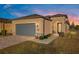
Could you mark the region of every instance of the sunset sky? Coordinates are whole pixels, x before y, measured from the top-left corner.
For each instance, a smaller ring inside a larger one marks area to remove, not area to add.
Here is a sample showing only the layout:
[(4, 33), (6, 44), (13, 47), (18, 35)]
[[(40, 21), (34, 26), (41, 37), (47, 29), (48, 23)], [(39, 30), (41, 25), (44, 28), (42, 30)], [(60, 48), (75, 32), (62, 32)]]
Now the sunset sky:
[(62, 14), (66, 14), (67, 15), (69, 20), (72, 24), (73, 21), (75, 24), (79, 24), (79, 5), (73, 4), (75, 5), (71, 4), (71, 5), (66, 4), (68, 5), (64, 4), (0, 4), (0, 18), (4, 18), (11, 19), (20, 17), (29, 15), (33, 14), (37, 14), (45, 16), (48, 15)]

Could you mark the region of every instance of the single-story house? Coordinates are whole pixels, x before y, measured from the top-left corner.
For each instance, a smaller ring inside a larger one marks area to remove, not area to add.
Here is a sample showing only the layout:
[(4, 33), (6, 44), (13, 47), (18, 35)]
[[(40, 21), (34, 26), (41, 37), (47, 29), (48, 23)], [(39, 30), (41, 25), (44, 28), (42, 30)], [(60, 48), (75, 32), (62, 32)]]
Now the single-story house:
[(44, 35), (57, 33), (61, 32), (66, 33), (68, 31), (69, 27), (69, 26), (66, 22), (68, 19), (67, 15), (62, 14), (58, 14), (51, 16), (43, 16), (35, 14), (27, 16), (26, 16), (14, 19), (9, 19), (11, 20), (0, 18), (0, 33), (2, 30), (6, 30), (7, 32), (7, 34), (11, 34), (12, 33), (13, 35), (17, 35), (32, 36), (39, 36)]
[(18, 35), (31, 36), (36, 36), (34, 35), (39, 36), (44, 35), (57, 33), (61, 32), (66, 33), (68, 31), (69, 27), (67, 23), (66, 22), (68, 19), (67, 15), (62, 14), (58, 14), (51, 16), (43, 16), (35, 14), (31, 15), (19, 18), (15, 19), (12, 20), (12, 30), (11, 30), (13, 35)]

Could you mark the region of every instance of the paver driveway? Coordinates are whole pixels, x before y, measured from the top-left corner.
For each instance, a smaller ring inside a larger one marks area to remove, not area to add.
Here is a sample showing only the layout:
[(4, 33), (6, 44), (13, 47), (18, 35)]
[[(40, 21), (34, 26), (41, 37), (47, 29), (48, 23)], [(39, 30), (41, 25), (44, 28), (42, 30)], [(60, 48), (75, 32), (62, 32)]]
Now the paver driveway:
[(38, 43), (48, 44), (58, 37), (59, 36), (53, 35), (47, 39), (41, 40), (37, 39), (36, 40), (34, 36), (10, 36), (0, 37), (0, 49), (1, 49), (14, 45), (21, 43), (25, 41), (32, 41)]
[(27, 37), (27, 35), (25, 40), (24, 37), (25, 36), (7, 36), (3, 37), (0, 37), (0, 49), (2, 49), (13, 45), (21, 43), (30, 39), (34, 39), (34, 37)]

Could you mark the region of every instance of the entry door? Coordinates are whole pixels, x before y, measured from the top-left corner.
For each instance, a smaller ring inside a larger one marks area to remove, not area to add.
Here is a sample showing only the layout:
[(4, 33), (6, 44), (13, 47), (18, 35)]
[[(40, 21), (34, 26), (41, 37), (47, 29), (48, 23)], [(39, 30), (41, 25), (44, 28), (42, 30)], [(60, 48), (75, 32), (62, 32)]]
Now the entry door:
[(29, 23), (27, 24), (17, 24), (16, 27), (16, 35), (23, 35), (30, 36), (34, 36), (35, 34), (35, 23)]
[(62, 32), (62, 23), (57, 23), (57, 32)]

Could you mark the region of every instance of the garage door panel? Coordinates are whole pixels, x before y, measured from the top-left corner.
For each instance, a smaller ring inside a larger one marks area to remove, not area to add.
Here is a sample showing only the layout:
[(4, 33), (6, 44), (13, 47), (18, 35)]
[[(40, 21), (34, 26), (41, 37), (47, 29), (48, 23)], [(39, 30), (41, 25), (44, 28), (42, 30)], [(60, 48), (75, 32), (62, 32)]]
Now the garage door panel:
[(19, 35), (35, 35), (35, 24), (33, 23), (30, 23), (26, 24), (17, 24), (16, 27), (16, 34)]

